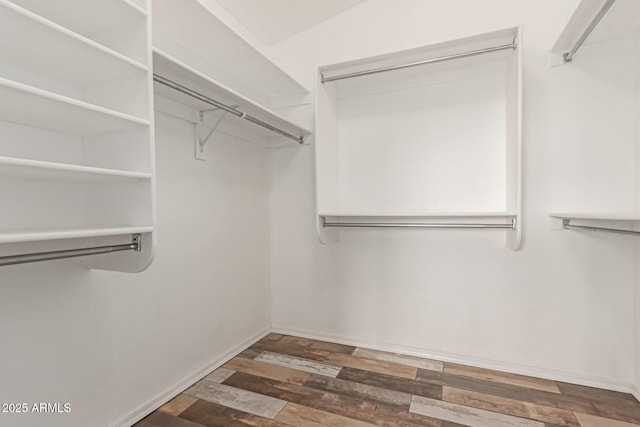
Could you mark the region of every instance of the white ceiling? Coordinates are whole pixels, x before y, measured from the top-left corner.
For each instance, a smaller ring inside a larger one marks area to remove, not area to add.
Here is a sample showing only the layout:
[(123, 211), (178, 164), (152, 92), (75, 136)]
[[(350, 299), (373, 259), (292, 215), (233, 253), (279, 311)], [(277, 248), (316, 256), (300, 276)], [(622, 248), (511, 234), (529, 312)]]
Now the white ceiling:
[[(307, 29), (366, 0), (214, 0), (265, 44), (271, 45)], [(213, 0), (204, 0), (204, 4)]]

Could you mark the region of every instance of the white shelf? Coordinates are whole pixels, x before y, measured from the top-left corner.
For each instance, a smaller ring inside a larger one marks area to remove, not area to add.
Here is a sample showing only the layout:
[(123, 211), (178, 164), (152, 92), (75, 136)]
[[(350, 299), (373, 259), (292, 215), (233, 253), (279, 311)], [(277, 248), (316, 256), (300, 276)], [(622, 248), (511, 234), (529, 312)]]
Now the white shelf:
[(101, 33), (119, 27), (120, 23), (147, 17), (147, 12), (138, 5), (129, 0), (75, 0), (53, 1), (31, 0), (9, 0), (14, 3), (60, 25), (86, 36), (96, 33)]
[[(144, 73), (148, 71), (148, 67), (106, 47), (26, 10), (13, 5), (5, 0), (0, 0), (0, 43), (0, 50), (2, 54), (2, 61), (23, 66), (62, 81), (70, 82), (80, 87), (106, 82), (129, 76), (135, 72)], [(57, 7), (59, 2), (38, 2), (38, 3)], [(96, 13), (94, 10), (90, 16)]]
[[(130, 0), (76, 0), (54, 1), (30, 0), (10, 0), (11, 2), (40, 16), (44, 20), (53, 22), (84, 38), (89, 39), (139, 61), (146, 63), (144, 52), (145, 40), (146, 36), (140, 37), (139, 29), (146, 27), (146, 21), (148, 14), (144, 8)], [(136, 3), (145, 3), (147, 0), (141, 0)]]
[(522, 49), (516, 41), (521, 39), (520, 28), (508, 29), (372, 57), (318, 67), (316, 85), (316, 186), (319, 238), (325, 244), (339, 241), (339, 231), (322, 226), (322, 218), (346, 219), (361, 218), (355, 222), (406, 223), (412, 221), (418, 223), (496, 225), (500, 228), (514, 221), (515, 229), (506, 228), (506, 245), (513, 250), (519, 249), (521, 238), (521, 179)]
[(155, 47), (228, 87), (236, 88), (239, 92), (263, 105), (268, 107), (274, 99), (289, 97), (306, 97), (309, 91), (266, 57), (247, 41), (229, 28), (198, 0), (153, 0), (153, 43)]
[(568, 219), (596, 220), (611, 221), (640, 221), (640, 213), (601, 213), (571, 212), (549, 213), (549, 217)]
[[(153, 61), (154, 73), (180, 84), (194, 91), (211, 98), (226, 105), (235, 107), (239, 110), (295, 136), (301, 136), (305, 137), (311, 134), (310, 130), (298, 125), (219, 82), (157, 48), (154, 48)], [(248, 130), (253, 135), (255, 140), (281, 138), (281, 135), (232, 115), (227, 115), (218, 128), (220, 132), (233, 134), (236, 128), (240, 127)], [(211, 110), (213, 106), (155, 82), (155, 94), (170, 99), (195, 110)]]
[(150, 121), (114, 111), (78, 100), (39, 89), (23, 84), (0, 78), (0, 120), (5, 120), (67, 133), (85, 135), (89, 134), (123, 130), (144, 126), (150, 126)]
[[(619, 0), (614, 2), (592, 32), (586, 39), (581, 48), (622, 40), (637, 39), (640, 35), (640, 2), (633, 0)], [(562, 32), (552, 49), (552, 65), (563, 64), (562, 55), (570, 50), (582, 35), (605, 4), (607, 0), (582, 0)], [(579, 59), (580, 55), (579, 50), (575, 57)]]
[(564, 230), (563, 224), (565, 220), (571, 220), (573, 225), (584, 225), (592, 227), (617, 228), (621, 227), (628, 228), (633, 228), (640, 225), (640, 213), (630, 212), (553, 212), (549, 214), (549, 226), (550, 230)]
[(0, 231), (0, 243), (9, 243), (30, 242), (52, 240), (101, 237), (120, 235), (150, 233), (154, 231), (154, 226), (149, 226), (131, 227), (92, 228), (66, 229), (22, 230), (18, 230), (7, 232)]
[(132, 180), (150, 180), (152, 176), (150, 173), (146, 173), (109, 169), (83, 166), (51, 162), (5, 157), (0, 157), (0, 177), (9, 178), (43, 180), (65, 180), (74, 181), (97, 182)]

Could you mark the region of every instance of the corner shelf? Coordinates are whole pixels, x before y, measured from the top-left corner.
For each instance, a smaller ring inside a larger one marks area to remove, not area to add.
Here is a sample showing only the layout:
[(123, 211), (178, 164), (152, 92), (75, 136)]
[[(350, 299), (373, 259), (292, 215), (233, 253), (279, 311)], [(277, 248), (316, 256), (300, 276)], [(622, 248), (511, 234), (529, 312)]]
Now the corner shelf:
[[(513, 250), (519, 249), (521, 238), (521, 126), (522, 106), (521, 29), (510, 29), (373, 57), (318, 67), (316, 86), (316, 152), (317, 226), (320, 241), (326, 244), (339, 241), (340, 232), (329, 227), (349, 227), (349, 223), (357, 223), (356, 227), (366, 227), (376, 220), (376, 227), (424, 226), (428, 228), (488, 228), (505, 229), (506, 245)], [(327, 218), (336, 222), (327, 226)]]

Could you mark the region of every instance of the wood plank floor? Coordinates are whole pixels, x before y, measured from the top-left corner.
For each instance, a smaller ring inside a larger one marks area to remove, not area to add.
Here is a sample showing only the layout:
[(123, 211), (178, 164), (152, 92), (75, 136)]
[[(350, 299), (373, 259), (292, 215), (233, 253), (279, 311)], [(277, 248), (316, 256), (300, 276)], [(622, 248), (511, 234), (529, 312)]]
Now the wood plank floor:
[(640, 404), (632, 395), (542, 379), (348, 346), (277, 334), (270, 334), (139, 422), (136, 427), (265, 426), (381, 426), (385, 427), (410, 426), (450, 427), (459, 426), (502, 427), (621, 427), (640, 426)]

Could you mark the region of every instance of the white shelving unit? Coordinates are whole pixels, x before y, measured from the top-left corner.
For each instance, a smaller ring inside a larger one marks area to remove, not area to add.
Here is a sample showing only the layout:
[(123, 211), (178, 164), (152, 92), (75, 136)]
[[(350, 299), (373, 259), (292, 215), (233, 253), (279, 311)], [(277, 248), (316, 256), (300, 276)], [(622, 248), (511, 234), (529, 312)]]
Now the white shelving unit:
[[(605, 0), (582, 0), (552, 49), (551, 56), (551, 64), (555, 66), (569, 67), (569, 71), (573, 70), (578, 75), (590, 72), (594, 73), (598, 66), (610, 69), (615, 67), (611, 62), (611, 53), (622, 56), (621, 52), (637, 60), (639, 53), (637, 46), (627, 51), (628, 46), (636, 46), (640, 34), (640, 2), (633, 0), (617, 0), (613, 2)], [(563, 223), (596, 229), (628, 231), (632, 234), (640, 234), (637, 230), (640, 225), (640, 213), (625, 211), (616, 212), (606, 211), (607, 207), (603, 201), (601, 211), (569, 211), (549, 213), (549, 227), (553, 230), (564, 230)], [(574, 49), (572, 61), (566, 62), (563, 57)], [(607, 81), (613, 90), (619, 82)], [(602, 140), (603, 146), (609, 142)]]
[(507, 230), (507, 246), (514, 250), (519, 247), (521, 238), (521, 49), (517, 48), (521, 36), (518, 27), (506, 30), (350, 62), (319, 67), (317, 80), (316, 131), (316, 170), (318, 233), (323, 244), (339, 240), (339, 229), (325, 226), (347, 228), (346, 223), (359, 227), (381, 222), (380, 226), (404, 226), (408, 223), (436, 228), (503, 228)]
[[(225, 25), (198, 0), (189, 0), (177, 2), (169, 0), (153, 0), (154, 18), (153, 26), (154, 34), (154, 74), (186, 88), (202, 97), (209, 98), (287, 133), (296, 138), (300, 137), (306, 143), (311, 130), (278, 112), (275, 107), (285, 104), (292, 105), (308, 103), (308, 91), (278, 67), (255, 48)], [(156, 108), (191, 121), (198, 125), (197, 139), (195, 143), (196, 157), (206, 159), (206, 143), (201, 151), (199, 146), (214, 127), (213, 139), (218, 134), (227, 134), (248, 142), (269, 147), (277, 147), (299, 143), (293, 139), (238, 116), (220, 109), (168, 86), (155, 82)], [(224, 40), (224, 44), (204, 42), (210, 40)]]
[(86, 267), (131, 272), (141, 271), (151, 263), (155, 246), (155, 191), (150, 25), (146, 2), (115, 0), (70, 0), (62, 4), (32, 0), (0, 0), (0, 186), (4, 207), (0, 213), (0, 257), (63, 249), (91, 247), (131, 242), (132, 235), (141, 235), (141, 250), (78, 258), (78, 262)]

